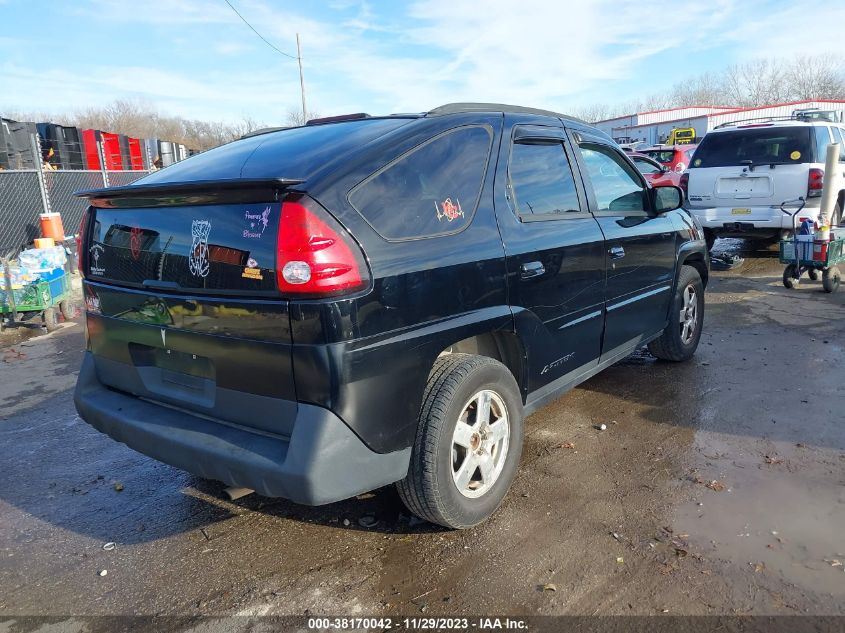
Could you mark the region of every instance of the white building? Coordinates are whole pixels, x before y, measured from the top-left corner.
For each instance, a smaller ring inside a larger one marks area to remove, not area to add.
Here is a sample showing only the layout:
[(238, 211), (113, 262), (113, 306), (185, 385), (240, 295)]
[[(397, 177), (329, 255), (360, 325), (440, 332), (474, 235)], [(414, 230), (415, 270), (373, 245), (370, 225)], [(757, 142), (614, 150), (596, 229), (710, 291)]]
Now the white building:
[(619, 117), (597, 122), (592, 124), (620, 142), (624, 142), (640, 140), (652, 144), (664, 142), (674, 128), (693, 127), (696, 131), (696, 136), (700, 138), (715, 127), (724, 123), (761, 117), (789, 117), (794, 111), (815, 108), (828, 111), (836, 111), (841, 119), (845, 118), (845, 101), (824, 100), (800, 101), (751, 108), (741, 108), (706, 106), (696, 106), (658, 110)]

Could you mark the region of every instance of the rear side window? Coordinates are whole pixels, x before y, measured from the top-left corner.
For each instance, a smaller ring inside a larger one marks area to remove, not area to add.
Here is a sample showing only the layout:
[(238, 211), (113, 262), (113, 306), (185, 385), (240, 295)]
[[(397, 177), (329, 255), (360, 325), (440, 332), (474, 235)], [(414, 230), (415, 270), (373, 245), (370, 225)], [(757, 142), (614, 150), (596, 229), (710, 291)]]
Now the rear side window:
[(828, 126), (817, 126), (813, 128), (815, 136), (817, 157), (816, 162), (825, 162), (827, 149), (828, 144), (838, 142), (834, 135), (833, 141), (831, 139)]
[(349, 194), (350, 203), (384, 239), (393, 241), (431, 237), (459, 232), (470, 223), (479, 199), (492, 141), (492, 132), (486, 126), (465, 126), (444, 133), (415, 148), (356, 186)]
[[(835, 127), (831, 129), (835, 132), (833, 142), (840, 143), (839, 154), (839, 162), (845, 162), (845, 134), (841, 128)], [(823, 158), (818, 162), (822, 162)]]
[(743, 165), (743, 161), (749, 161), (753, 164), (796, 164), (812, 162), (812, 131), (808, 125), (800, 127), (770, 127), (741, 129), (707, 134), (695, 152), (695, 158), (692, 166), (702, 168)]
[(570, 166), (562, 143), (515, 143), (512, 148), (509, 166), (510, 178), (516, 205), (520, 217), (545, 216), (581, 212), (575, 185)]

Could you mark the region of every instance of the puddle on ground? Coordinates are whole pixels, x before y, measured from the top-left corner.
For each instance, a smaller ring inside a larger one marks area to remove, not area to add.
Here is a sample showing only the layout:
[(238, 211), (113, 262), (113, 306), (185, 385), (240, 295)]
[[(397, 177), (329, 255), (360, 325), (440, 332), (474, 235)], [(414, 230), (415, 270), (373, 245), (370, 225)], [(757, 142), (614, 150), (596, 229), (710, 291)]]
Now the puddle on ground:
[[(760, 440), (703, 431), (698, 431), (695, 440), (695, 451), (700, 456), (689, 476), (700, 490), (692, 500), (677, 507), (673, 525), (676, 534), (687, 533), (692, 550), (706, 559), (720, 559), (750, 573), (769, 574), (809, 591), (845, 596), (845, 492), (841, 478), (831, 477), (830, 472), (845, 469), (845, 460), (837, 449), (799, 446), (785, 442), (766, 442), (765, 450), (755, 444)], [(705, 485), (714, 479), (726, 487), (720, 491), (712, 490)]]

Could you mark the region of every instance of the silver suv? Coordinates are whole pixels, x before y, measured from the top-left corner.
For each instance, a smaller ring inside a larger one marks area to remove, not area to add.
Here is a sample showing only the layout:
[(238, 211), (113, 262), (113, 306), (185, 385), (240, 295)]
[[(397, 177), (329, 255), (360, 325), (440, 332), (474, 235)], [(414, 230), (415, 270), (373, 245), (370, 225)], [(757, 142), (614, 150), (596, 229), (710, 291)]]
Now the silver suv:
[[(780, 203), (803, 196), (808, 202), (800, 218), (816, 221), (819, 215), (826, 148), (829, 143), (840, 143), (840, 162), (845, 172), (845, 125), (798, 115), (784, 119), (770, 119), (726, 124), (708, 132), (697, 149), (687, 172), (682, 176), (681, 187), (686, 189), (689, 208), (702, 224), (710, 248), (718, 235), (774, 240), (787, 236), (792, 228), (792, 220), (780, 211)], [(832, 216), (834, 225), (842, 222), (843, 191), (839, 191), (837, 204)]]

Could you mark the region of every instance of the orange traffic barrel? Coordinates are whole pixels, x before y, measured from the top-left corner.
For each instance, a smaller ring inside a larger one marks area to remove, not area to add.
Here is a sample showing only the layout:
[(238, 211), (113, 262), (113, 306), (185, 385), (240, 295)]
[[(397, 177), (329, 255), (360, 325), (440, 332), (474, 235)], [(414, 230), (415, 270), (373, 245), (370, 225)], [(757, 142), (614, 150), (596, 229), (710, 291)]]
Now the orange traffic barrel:
[(64, 229), (60, 213), (54, 212), (40, 214), (40, 225), (42, 236), (46, 238), (52, 238), (56, 242), (60, 242), (64, 241), (65, 237)]

